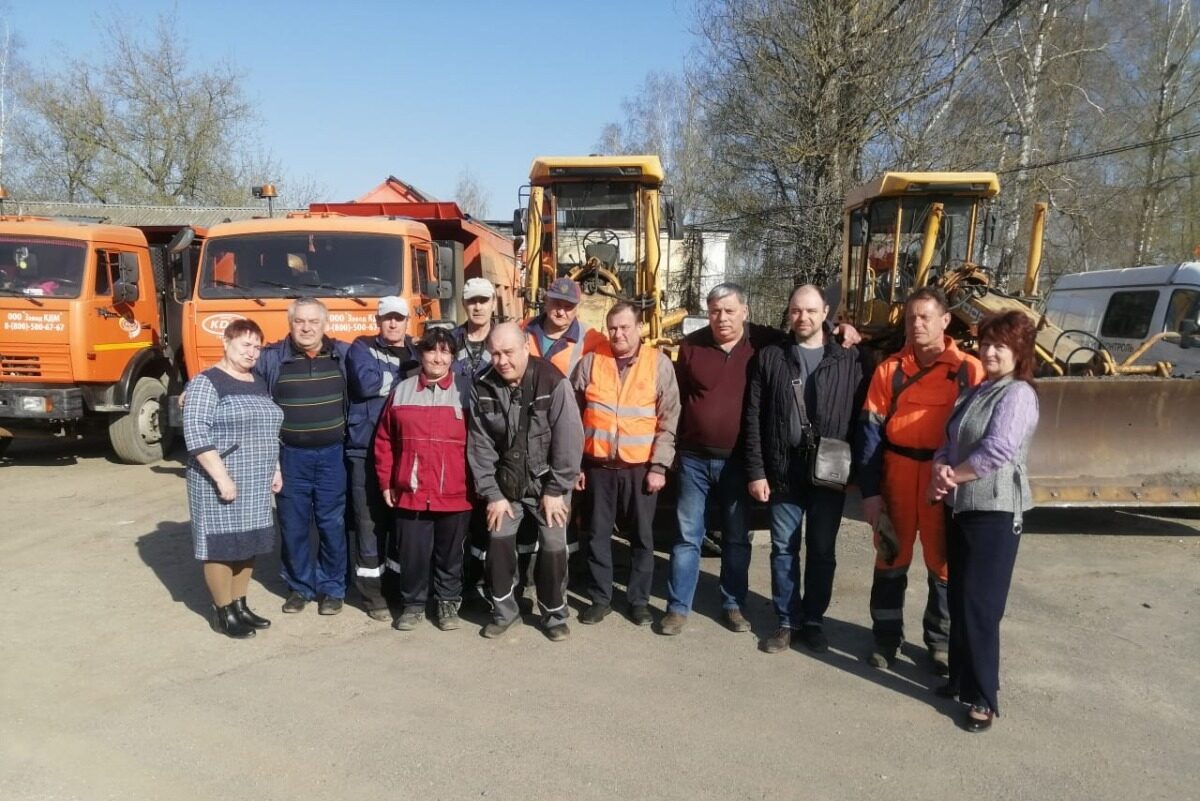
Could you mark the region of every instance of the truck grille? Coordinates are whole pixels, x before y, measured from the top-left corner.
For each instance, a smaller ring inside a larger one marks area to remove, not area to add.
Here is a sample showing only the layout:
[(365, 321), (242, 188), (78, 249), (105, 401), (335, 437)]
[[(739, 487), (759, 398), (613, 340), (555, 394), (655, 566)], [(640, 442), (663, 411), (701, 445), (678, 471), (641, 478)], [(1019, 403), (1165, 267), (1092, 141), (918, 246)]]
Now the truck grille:
[(71, 380), (69, 345), (40, 345), (35, 347), (8, 344), (0, 354), (0, 378), (7, 380), (48, 380)]

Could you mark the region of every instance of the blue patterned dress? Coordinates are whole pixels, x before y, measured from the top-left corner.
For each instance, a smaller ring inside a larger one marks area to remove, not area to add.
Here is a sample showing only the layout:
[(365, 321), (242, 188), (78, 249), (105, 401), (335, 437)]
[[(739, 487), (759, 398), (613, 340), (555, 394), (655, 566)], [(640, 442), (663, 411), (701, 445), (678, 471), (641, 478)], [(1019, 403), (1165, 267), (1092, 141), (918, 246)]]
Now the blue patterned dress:
[[(271, 550), (274, 544), (275, 530), (272, 513), (271, 483), (277, 463), (282, 412), (272, 399), (262, 378), (257, 376), (250, 382), (238, 380), (215, 366), (194, 377), (187, 386), (183, 413), (184, 433), (188, 453), (187, 486), (195, 557), (200, 560), (241, 561)], [(237, 498), (231, 503), (219, 499), (215, 483), (194, 457), (208, 450), (218, 451), (237, 488)]]

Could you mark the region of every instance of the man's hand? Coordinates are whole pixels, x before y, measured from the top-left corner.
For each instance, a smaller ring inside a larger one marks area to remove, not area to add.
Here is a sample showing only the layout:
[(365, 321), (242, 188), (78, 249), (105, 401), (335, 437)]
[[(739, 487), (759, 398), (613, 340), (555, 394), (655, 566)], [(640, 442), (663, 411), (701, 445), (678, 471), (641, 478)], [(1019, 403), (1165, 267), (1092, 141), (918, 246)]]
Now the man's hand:
[(216, 487), (220, 500), (228, 503), (236, 500), (238, 493), (236, 485), (232, 478), (226, 476), (216, 481)]
[(283, 489), (283, 480), (281, 472), (279, 468), (275, 469), (271, 485), (271, 492), (277, 494)]
[(510, 519), (515, 519), (515, 515), (511, 506), (507, 499), (502, 499), (497, 501), (489, 502), (486, 509), (486, 518), (489, 531), (499, 531), (503, 524), (504, 517), (506, 516)]
[(884, 510), (884, 503), (881, 495), (874, 496), (862, 499), (862, 507), (866, 521), (874, 531), (878, 528), (880, 516)]
[(645, 477), (644, 483), (645, 491), (649, 494), (655, 494), (664, 488), (666, 481), (665, 474), (654, 471), (648, 471)]
[(760, 502), (768, 502), (770, 497), (770, 488), (767, 479), (760, 479), (749, 482), (748, 487), (748, 492), (753, 499)]
[(586, 488), (586, 477), (585, 472), (581, 471), (573, 488), (577, 491), (584, 491)]
[(569, 518), (569, 508), (563, 496), (556, 496), (544, 495), (541, 500), (542, 510), (545, 518), (549, 526), (554, 527), (560, 527), (565, 526)]
[(861, 335), (851, 323), (843, 322), (835, 326), (833, 330), (835, 335), (840, 335), (842, 338), (842, 347), (848, 348), (858, 344), (863, 340)]
[(393, 489), (382, 489), (382, 494), (385, 504), (390, 508), (395, 508), (395, 493)]

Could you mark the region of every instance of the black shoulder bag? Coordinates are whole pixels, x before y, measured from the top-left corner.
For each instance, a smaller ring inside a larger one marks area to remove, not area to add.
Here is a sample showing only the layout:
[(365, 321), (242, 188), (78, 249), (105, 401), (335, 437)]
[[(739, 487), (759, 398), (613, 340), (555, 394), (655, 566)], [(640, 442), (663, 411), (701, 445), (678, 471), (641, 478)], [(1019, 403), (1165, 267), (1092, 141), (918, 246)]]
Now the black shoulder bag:
[(838, 490), (844, 490), (849, 480), (852, 462), (851, 448), (847, 441), (835, 438), (819, 436), (807, 417), (804, 399), (804, 381), (793, 381), (792, 386), (794, 399), (798, 409), (801, 424), (805, 433), (805, 441), (809, 479), (814, 486)]

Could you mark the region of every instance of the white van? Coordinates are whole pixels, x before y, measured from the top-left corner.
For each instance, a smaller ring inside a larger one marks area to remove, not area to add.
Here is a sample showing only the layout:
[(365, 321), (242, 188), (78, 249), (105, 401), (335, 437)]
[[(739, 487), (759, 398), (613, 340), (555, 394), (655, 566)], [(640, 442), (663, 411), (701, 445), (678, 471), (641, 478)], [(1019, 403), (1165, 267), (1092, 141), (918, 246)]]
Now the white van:
[[(1200, 377), (1200, 344), (1196, 338), (1196, 327), (1200, 325), (1200, 262), (1184, 262), (1176, 265), (1154, 266), (1087, 272), (1062, 276), (1052, 288), (1046, 300), (1045, 313), (1050, 322), (1067, 331), (1079, 331), (1097, 338), (1120, 363), (1148, 338), (1165, 331), (1189, 335), (1183, 345), (1159, 341), (1138, 359), (1138, 363), (1172, 362), (1176, 376)], [(1094, 342), (1091, 337), (1075, 336), (1079, 342)]]

